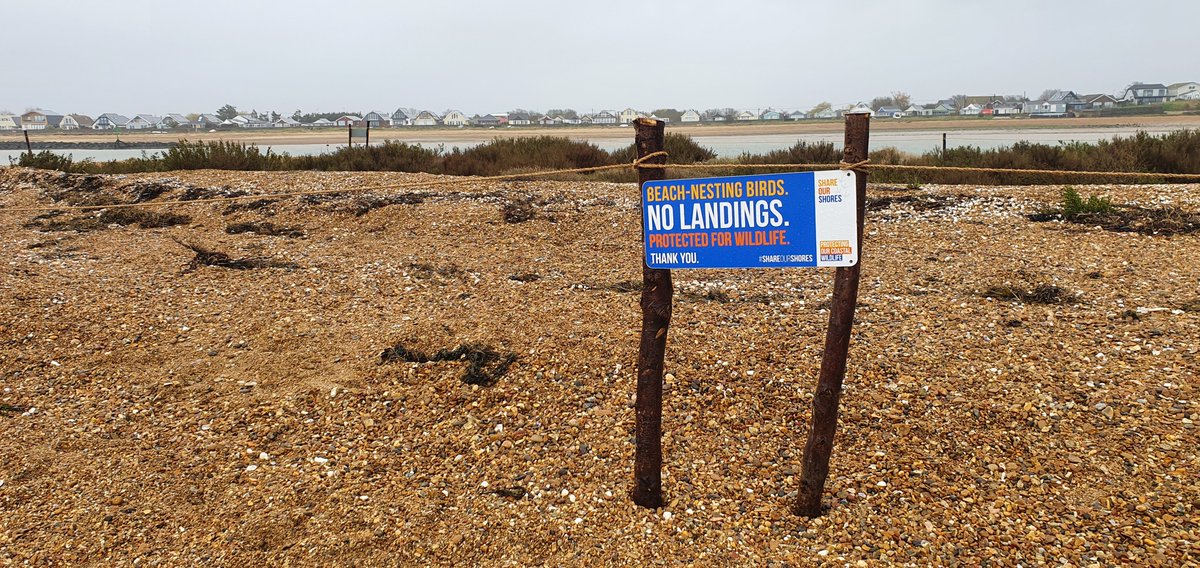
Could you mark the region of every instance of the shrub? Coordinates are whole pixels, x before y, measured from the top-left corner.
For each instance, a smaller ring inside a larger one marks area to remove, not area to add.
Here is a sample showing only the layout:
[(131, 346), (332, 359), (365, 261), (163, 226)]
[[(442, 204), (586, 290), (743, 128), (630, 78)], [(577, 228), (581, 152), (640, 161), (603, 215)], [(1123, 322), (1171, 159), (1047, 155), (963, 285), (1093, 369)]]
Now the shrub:
[(1065, 220), (1074, 220), (1085, 215), (1099, 215), (1113, 213), (1114, 207), (1110, 198), (1092, 195), (1085, 200), (1073, 187), (1067, 186), (1062, 191), (1062, 203), (1061, 214)]
[[(52, 152), (48, 150), (44, 150), (35, 154), (22, 153), (19, 158), (15, 161), (15, 165), (23, 167), (52, 170), (57, 170), (65, 172), (69, 172), (76, 171), (71, 154), (64, 156)], [(10, 157), (10, 163), (14, 162)]]

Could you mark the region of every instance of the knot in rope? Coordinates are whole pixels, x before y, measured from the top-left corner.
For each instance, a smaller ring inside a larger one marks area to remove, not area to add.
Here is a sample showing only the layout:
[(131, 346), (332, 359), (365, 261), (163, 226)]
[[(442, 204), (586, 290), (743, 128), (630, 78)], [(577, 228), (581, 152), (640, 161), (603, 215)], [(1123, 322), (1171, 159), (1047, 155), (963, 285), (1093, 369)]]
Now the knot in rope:
[(645, 163), (650, 159), (662, 156), (669, 156), (669, 153), (665, 151), (656, 151), (636, 159), (632, 162), (631, 166), (633, 169), (644, 168), (665, 168), (666, 164), (651, 164)]
[(858, 171), (862, 171), (863, 167), (870, 163), (870, 158), (854, 163), (850, 163), (843, 160), (839, 162), (839, 169), (843, 171), (851, 170)]

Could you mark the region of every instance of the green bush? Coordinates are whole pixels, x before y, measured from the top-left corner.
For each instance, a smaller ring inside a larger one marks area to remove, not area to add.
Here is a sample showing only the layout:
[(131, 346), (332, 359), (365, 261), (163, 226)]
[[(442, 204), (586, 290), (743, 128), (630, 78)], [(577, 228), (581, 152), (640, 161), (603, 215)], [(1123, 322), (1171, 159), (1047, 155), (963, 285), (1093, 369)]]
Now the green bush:
[[(668, 162), (675, 164), (690, 164), (706, 162), (716, 158), (716, 153), (711, 149), (697, 143), (690, 136), (676, 133), (666, 133), (664, 137), (664, 149), (669, 155)], [(612, 163), (632, 163), (636, 157), (636, 146), (632, 144), (626, 147), (611, 152)]]
[[(15, 163), (17, 166), (41, 169), (56, 170), (67, 172), (77, 171), (71, 155), (63, 156), (52, 152), (48, 150), (44, 150), (35, 154), (22, 153)], [(10, 157), (10, 165), (14, 162)]]
[(1115, 210), (1110, 198), (1092, 195), (1085, 200), (1076, 189), (1070, 186), (1065, 186), (1062, 191), (1062, 201), (1061, 214), (1065, 220), (1074, 220), (1086, 215), (1110, 214)]

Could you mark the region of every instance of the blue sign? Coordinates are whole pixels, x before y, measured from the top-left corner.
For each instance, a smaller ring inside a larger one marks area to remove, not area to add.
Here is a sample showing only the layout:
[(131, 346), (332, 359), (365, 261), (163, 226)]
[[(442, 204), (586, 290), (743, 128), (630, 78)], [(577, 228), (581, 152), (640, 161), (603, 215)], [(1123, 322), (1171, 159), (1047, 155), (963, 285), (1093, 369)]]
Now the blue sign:
[(852, 266), (858, 261), (856, 174), (851, 171), (825, 171), (657, 181), (643, 183), (642, 191), (645, 262), (649, 267), (658, 269), (739, 268)]

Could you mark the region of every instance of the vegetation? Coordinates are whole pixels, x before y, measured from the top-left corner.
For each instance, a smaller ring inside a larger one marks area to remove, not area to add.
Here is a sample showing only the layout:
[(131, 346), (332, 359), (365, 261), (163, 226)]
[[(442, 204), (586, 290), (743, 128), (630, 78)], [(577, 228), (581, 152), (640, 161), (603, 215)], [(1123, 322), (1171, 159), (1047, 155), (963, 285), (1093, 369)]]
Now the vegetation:
[(1113, 212), (1113, 205), (1110, 198), (1091, 195), (1085, 200), (1074, 187), (1066, 186), (1062, 191), (1062, 206), (1061, 215), (1068, 220), (1074, 220), (1084, 215), (1108, 214)]
[[(21, 155), (15, 165), (82, 173), (123, 173), (199, 169), (253, 170), (398, 171), (477, 176), (592, 167), (632, 162), (636, 153), (632, 145), (608, 153), (591, 143), (550, 136), (539, 136), (494, 140), (471, 148), (446, 151), (391, 141), (368, 147), (343, 148), (328, 154), (298, 156), (264, 151), (253, 145), (231, 142), (182, 142), (162, 153), (111, 162), (73, 161), (70, 156), (60, 156), (49, 151)], [(1170, 182), (1176, 173), (1200, 173), (1200, 130), (1183, 130), (1157, 136), (1140, 132), (1132, 136), (1087, 143), (1042, 144), (1021, 142), (1005, 147), (985, 150), (975, 147), (960, 147), (914, 155), (887, 148), (871, 152), (871, 162), (877, 164), (1068, 171), (1148, 172), (1145, 177), (1087, 176), (1086, 182)], [(798, 142), (789, 148), (719, 160), (714, 152), (685, 135), (668, 133), (664, 142), (673, 164), (836, 164), (843, 156), (831, 142)], [(920, 183), (1047, 184), (1079, 179), (1066, 173), (1013, 173), (932, 170), (921, 172)], [(873, 182), (916, 183), (911, 171), (880, 169), (871, 172)], [(615, 181), (634, 179), (631, 171), (603, 173), (592, 177)], [(695, 170), (675, 170), (667, 175), (695, 178)], [(732, 169), (705, 173), (712, 175), (734, 173)]]

